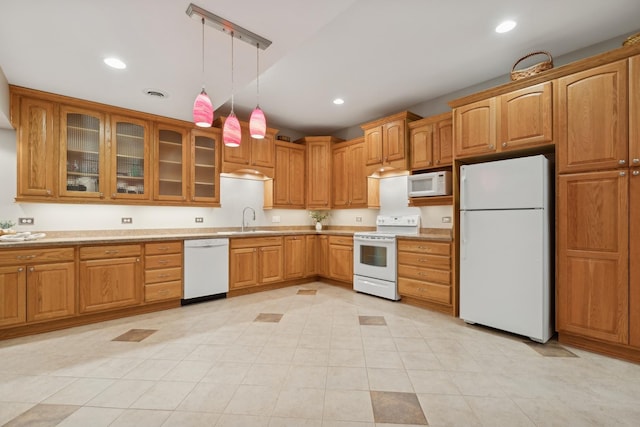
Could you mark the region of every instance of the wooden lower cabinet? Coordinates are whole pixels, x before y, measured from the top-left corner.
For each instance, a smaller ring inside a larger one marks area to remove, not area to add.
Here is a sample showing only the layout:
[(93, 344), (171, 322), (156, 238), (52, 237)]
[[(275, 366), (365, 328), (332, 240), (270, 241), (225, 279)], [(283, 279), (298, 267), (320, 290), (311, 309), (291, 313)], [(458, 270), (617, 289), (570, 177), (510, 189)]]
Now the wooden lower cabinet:
[(88, 313), (139, 305), (142, 299), (143, 277), (142, 263), (140, 257), (143, 249), (140, 244), (131, 245), (80, 247), (79, 290), (80, 303), (79, 308), (80, 313)]
[(145, 244), (144, 302), (152, 302), (173, 299), (180, 299), (182, 296), (183, 258), (182, 241), (174, 241), (172, 242), (165, 242), (149, 243)]
[(329, 272), (328, 277), (332, 279), (347, 282), (353, 282), (353, 237), (335, 236), (329, 236), (329, 248), (328, 252), (329, 256), (328, 265)]
[(399, 238), (397, 251), (398, 273), (398, 291), (401, 296), (407, 296), (424, 302), (441, 311), (452, 313), (453, 305), (453, 296), (451, 280), (451, 244), (447, 242), (439, 242)]
[(317, 238), (317, 253), (316, 270), (318, 275), (322, 277), (329, 277), (329, 235), (318, 235)]
[(0, 305), (0, 326), (7, 326), (50, 320), (72, 316), (75, 314), (75, 271), (74, 248), (57, 248), (55, 249), (32, 249), (4, 251), (0, 254), (0, 294), (2, 298)]
[(557, 281), (556, 286), (557, 328), (562, 339), (563, 332), (610, 343), (627, 344), (629, 337), (629, 244), (628, 175), (618, 170), (558, 175), (557, 252)]
[(4, 266), (0, 268), (0, 327), (22, 324), (26, 322), (26, 274), (24, 266)]
[(279, 282), (283, 280), (283, 238), (279, 235), (278, 237), (244, 238), (230, 239), (229, 277), (229, 289), (232, 290)]
[(306, 255), (305, 272), (304, 276), (307, 277), (314, 276), (318, 274), (317, 270), (318, 258), (318, 236), (314, 235), (305, 235), (306, 245)]
[(291, 279), (301, 278), (305, 276), (306, 270), (307, 253), (306, 248), (306, 236), (286, 236), (283, 238), (284, 248), (284, 280)]

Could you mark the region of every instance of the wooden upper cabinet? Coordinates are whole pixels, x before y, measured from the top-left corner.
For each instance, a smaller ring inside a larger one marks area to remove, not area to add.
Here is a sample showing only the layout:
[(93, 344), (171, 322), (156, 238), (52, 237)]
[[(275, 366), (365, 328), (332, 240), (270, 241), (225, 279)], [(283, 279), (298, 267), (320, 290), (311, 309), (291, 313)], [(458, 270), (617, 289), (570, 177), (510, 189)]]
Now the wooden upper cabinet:
[(411, 160), (410, 167), (412, 171), (427, 169), (437, 167), (448, 166), (452, 164), (452, 120), (451, 113), (445, 113), (440, 115), (426, 118), (409, 123), (410, 156)]
[(293, 143), (277, 142), (275, 147), (276, 163), (273, 187), (273, 207), (300, 208), (305, 208), (305, 183), (303, 178), (305, 174), (305, 146)]
[(368, 182), (365, 165), (365, 160), (366, 152), (365, 147), (362, 143), (351, 145), (348, 151), (347, 156), (351, 171), (350, 184), (351, 189), (350, 204), (351, 207), (368, 207), (367, 205), (368, 199), (367, 198)]
[(348, 146), (340, 144), (332, 149), (332, 169), (333, 173), (332, 188), (332, 207), (337, 208), (348, 207), (350, 196), (350, 178), (349, 165), (347, 155)]
[(628, 174), (623, 171), (611, 170), (558, 176), (557, 250), (558, 274), (556, 287), (557, 330), (615, 343), (627, 343), (629, 323), (629, 251)]
[(453, 121), (450, 113), (445, 113), (440, 117), (445, 117), (441, 120), (439, 120), (435, 123), (434, 134), (433, 156), (436, 166), (452, 165), (453, 159)]
[(105, 128), (106, 116), (101, 112), (84, 108), (62, 105), (60, 109), (60, 186), (59, 195), (64, 196), (90, 198), (101, 198), (108, 189), (106, 153), (105, 136)]
[(629, 59), (629, 157), (630, 165), (635, 167), (640, 165), (640, 54)]
[[(149, 200), (151, 195), (150, 132), (150, 126), (148, 121), (132, 117), (111, 115), (110, 120), (111, 127), (110, 144), (110, 173), (109, 178), (111, 185), (110, 189), (112, 198), (116, 199)], [(126, 191), (121, 190), (126, 187)]]
[(206, 130), (198, 129), (191, 129), (191, 138), (190, 197), (192, 201), (199, 202), (220, 203), (220, 162), (221, 139), (219, 130), (215, 129)]
[(500, 111), (498, 128), (500, 132), (499, 145), (501, 150), (517, 149), (553, 143), (553, 114), (552, 91), (552, 82), (547, 82), (511, 92), (499, 97)]
[(434, 166), (433, 152), (434, 138), (434, 127), (433, 123), (420, 123), (424, 121), (422, 120), (410, 123), (410, 141), (411, 161), (410, 170), (417, 170), (430, 168)]
[(459, 107), (454, 109), (454, 122), (455, 130), (454, 134), (455, 142), (454, 140), (455, 157), (459, 158), (492, 153), (496, 151), (497, 142), (496, 127), (496, 111), (497, 107), (495, 98), (490, 98)]
[[(270, 177), (274, 177), (275, 157), (275, 135), (279, 132), (275, 129), (268, 128), (264, 139), (255, 139), (250, 136), (248, 123), (244, 122), (240, 122), (241, 130), (241, 143), (239, 147), (229, 147), (222, 145), (222, 172), (227, 173), (242, 172), (247, 171), (254, 172), (256, 171)], [(216, 126), (223, 128), (226, 117), (221, 117), (215, 120)]]
[(394, 169), (401, 170), (408, 170), (409, 166), (409, 138), (408, 123), (421, 118), (410, 112), (406, 111), (371, 122), (361, 125), (364, 132), (364, 139), (366, 172), (367, 176), (380, 170)]
[(383, 127), (381, 125), (365, 130), (364, 134), (366, 149), (366, 165), (377, 165), (383, 163)]
[(332, 145), (343, 140), (328, 136), (321, 136), (319, 137), (305, 137), (295, 142), (305, 143), (307, 156), (306, 165), (306, 209), (328, 209), (331, 207), (332, 169)]
[(56, 107), (54, 103), (26, 97), (14, 97), (14, 103), (19, 102), (19, 124), (17, 128), (18, 147), (17, 145), (18, 199), (25, 196), (53, 197), (56, 193), (56, 185), (58, 173), (57, 162), (54, 161), (57, 151)]
[(187, 200), (187, 189), (189, 161), (189, 141), (187, 129), (160, 123), (156, 125), (155, 134), (155, 150), (154, 179), (155, 183), (154, 188), (154, 199), (159, 200), (166, 200), (183, 201)]
[(557, 170), (561, 173), (609, 169), (628, 166), (628, 120), (627, 92), (628, 82), (628, 73), (627, 60), (622, 60), (559, 78), (556, 84), (558, 113), (558, 129)]

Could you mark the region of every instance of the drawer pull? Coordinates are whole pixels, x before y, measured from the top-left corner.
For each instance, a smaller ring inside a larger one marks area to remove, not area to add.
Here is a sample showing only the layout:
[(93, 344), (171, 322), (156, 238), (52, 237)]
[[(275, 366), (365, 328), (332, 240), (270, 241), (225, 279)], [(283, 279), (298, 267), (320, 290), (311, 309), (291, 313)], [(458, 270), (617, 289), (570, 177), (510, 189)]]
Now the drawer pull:
[(33, 259), (37, 257), (37, 255), (32, 254), (30, 255), (20, 255), (16, 256), (16, 259), (21, 260), (29, 260)]
[(168, 290), (164, 289), (163, 290), (159, 290), (157, 293), (160, 295), (166, 295), (168, 292)]
[(427, 262), (427, 259), (421, 258), (420, 259), (419, 257), (418, 262), (424, 263)]
[(159, 247), (158, 250), (161, 251), (165, 251), (169, 250), (169, 247)]
[(168, 260), (162, 260), (158, 261), (158, 264), (164, 265), (168, 264)]
[(157, 277), (162, 278), (166, 278), (171, 276), (167, 274), (166, 274), (161, 274)]
[(105, 254), (110, 254), (108, 255), (114, 254), (118, 254), (119, 252), (119, 250), (105, 250)]

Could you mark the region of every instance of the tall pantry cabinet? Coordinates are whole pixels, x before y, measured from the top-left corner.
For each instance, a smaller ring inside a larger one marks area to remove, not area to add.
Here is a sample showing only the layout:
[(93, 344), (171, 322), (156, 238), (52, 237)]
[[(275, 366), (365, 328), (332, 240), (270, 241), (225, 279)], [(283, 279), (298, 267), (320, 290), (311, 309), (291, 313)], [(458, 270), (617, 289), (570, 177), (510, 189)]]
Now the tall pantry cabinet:
[(640, 272), (634, 260), (640, 259), (640, 248), (637, 241), (640, 236), (640, 154), (638, 113), (640, 105), (640, 55), (579, 72), (559, 78), (555, 86), (558, 111), (557, 188), (557, 307), (557, 327), (562, 341), (640, 360), (637, 350), (640, 346)]

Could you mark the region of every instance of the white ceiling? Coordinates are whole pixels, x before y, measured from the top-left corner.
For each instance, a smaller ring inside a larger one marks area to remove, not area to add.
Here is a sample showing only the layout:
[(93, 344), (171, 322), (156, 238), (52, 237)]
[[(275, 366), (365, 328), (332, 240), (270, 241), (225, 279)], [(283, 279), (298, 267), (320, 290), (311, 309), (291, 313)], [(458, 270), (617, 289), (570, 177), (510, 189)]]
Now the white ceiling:
[[(193, 0), (193, 3), (272, 41), (272, 45), (260, 54), (260, 103), (271, 127), (285, 127), (309, 135), (327, 134), (396, 112), (436, 97), (509, 73), (514, 60), (531, 51), (543, 49), (557, 56), (639, 29), (640, 0), (306, 0)], [(202, 31), (200, 20), (185, 13), (191, 0), (0, 0), (0, 65), (9, 83), (190, 121), (193, 102), (202, 85), (201, 39)], [(207, 26), (205, 30), (205, 86), (218, 110), (227, 113), (231, 91), (231, 36)], [(234, 49), (235, 110), (241, 120), (246, 120), (256, 103), (256, 48), (236, 39)], [(128, 64), (127, 70), (113, 70), (102, 64), (103, 57), (117, 55)], [(509, 34), (496, 34), (493, 27), (506, 18), (518, 20), (518, 26)], [(169, 98), (157, 99), (142, 93), (147, 88), (163, 90)], [(337, 95), (345, 99), (345, 105), (335, 106), (331, 102)]]

